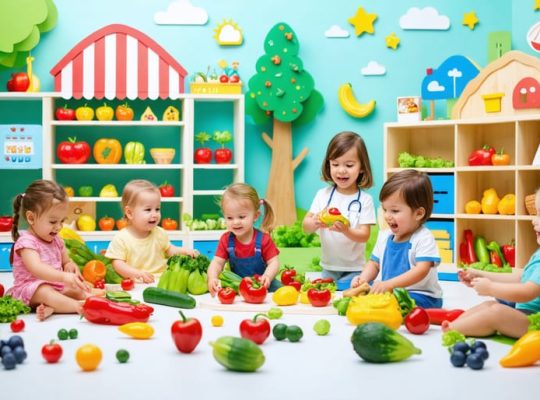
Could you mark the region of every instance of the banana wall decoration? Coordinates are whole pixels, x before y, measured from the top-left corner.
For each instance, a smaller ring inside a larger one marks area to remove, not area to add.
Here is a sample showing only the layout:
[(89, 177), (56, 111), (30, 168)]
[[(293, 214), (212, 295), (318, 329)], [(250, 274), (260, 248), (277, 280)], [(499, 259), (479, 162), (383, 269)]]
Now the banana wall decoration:
[(345, 83), (339, 86), (338, 93), (338, 99), (341, 106), (350, 116), (357, 118), (363, 118), (367, 116), (372, 113), (376, 105), (376, 101), (373, 99), (366, 103), (359, 103), (354, 94), (350, 83)]

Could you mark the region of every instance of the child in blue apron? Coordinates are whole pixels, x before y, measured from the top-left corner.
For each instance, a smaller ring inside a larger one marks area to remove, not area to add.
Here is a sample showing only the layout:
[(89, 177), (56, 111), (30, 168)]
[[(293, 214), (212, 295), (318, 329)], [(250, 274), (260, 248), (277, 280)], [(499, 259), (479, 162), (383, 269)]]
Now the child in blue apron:
[[(265, 199), (260, 199), (254, 188), (244, 183), (235, 183), (228, 187), (222, 196), (221, 207), (226, 222), (227, 232), (221, 236), (215, 255), (208, 269), (208, 286), (212, 297), (216, 294), (220, 287), (219, 273), (223, 270), (224, 265), (228, 261), (232, 271), (242, 277), (257, 275), (261, 275), (261, 283), (271, 291), (274, 291), (281, 286), (280, 282), (274, 279), (279, 270), (279, 251), (273, 242), (269, 234), (275, 219), (272, 207)], [(264, 209), (264, 216), (261, 226), (261, 231), (253, 226), (261, 213), (259, 209), (262, 205)]]
[(371, 293), (391, 292), (394, 288), (406, 288), (418, 306), (425, 308), (437, 308), (442, 307), (442, 290), (438, 282), (437, 267), (440, 262), (439, 252), (433, 234), (424, 225), (430, 216), (433, 208), (433, 192), (430, 180), (426, 174), (410, 169), (393, 174), (382, 187), (379, 198), (384, 213), (384, 217), (389, 229), (380, 232), (370, 259), (361, 274), (353, 280), (351, 286), (355, 287), (365, 282), (372, 282), (381, 271), (381, 280), (373, 283)]

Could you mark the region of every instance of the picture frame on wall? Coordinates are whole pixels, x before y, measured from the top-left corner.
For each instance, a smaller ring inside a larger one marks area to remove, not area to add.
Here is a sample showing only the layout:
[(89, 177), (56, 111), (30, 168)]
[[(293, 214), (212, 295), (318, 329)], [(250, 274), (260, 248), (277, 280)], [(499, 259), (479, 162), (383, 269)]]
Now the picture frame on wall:
[(397, 97), (397, 118), (398, 122), (414, 122), (421, 121), (421, 96), (408, 96), (406, 97)]

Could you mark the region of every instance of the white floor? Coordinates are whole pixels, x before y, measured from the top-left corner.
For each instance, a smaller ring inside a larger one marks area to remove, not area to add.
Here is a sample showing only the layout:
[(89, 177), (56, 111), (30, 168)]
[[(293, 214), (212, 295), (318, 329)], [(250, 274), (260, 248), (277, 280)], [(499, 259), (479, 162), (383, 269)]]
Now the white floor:
[[(154, 337), (147, 341), (130, 339), (118, 331), (116, 327), (92, 324), (73, 315), (64, 316), (56, 315), (44, 322), (37, 322), (34, 315), (23, 316), (27, 328), (22, 332), (29, 358), (13, 371), (5, 371), (0, 367), (0, 398), (34, 399), (71, 398), (78, 400), (107, 398), (140, 399), (163, 395), (184, 399), (290, 399), (294, 397), (320, 399), (391, 399), (538, 399), (540, 366), (518, 369), (503, 369), (497, 362), (511, 347), (491, 341), (487, 342), (490, 355), (483, 370), (475, 371), (468, 368), (455, 368), (450, 364), (447, 350), (440, 345), (441, 334), (439, 326), (432, 326), (426, 334), (419, 336), (409, 335), (403, 326), (399, 331), (424, 352), (404, 362), (389, 364), (369, 364), (362, 361), (353, 350), (350, 339), (353, 328), (344, 317), (324, 316), (333, 324), (329, 336), (318, 337), (311, 328), (319, 316), (303, 315), (285, 315), (280, 322), (300, 325), (305, 333), (300, 343), (277, 342), (271, 336), (262, 346), (267, 361), (257, 373), (236, 373), (227, 371), (214, 360), (209, 342), (223, 335), (238, 335), (238, 326), (241, 320), (250, 317), (254, 313), (219, 312), (225, 319), (224, 327), (216, 328), (211, 326), (210, 317), (217, 312), (198, 308), (186, 311), (186, 315), (198, 318), (203, 326), (203, 338), (195, 352), (189, 355), (179, 353), (174, 346), (170, 334), (170, 325), (178, 318), (177, 309), (156, 305), (156, 311), (150, 322), (156, 330)], [(41, 347), (55, 337), (59, 328), (78, 329), (79, 339), (59, 342), (65, 351), (59, 364), (46, 364), (40, 353)], [(461, 284), (453, 282), (442, 282), (445, 293), (445, 308), (466, 308), (483, 300)], [(83, 373), (75, 362), (74, 354), (77, 348), (86, 343), (94, 343), (103, 350), (104, 358), (97, 372)], [(118, 364), (114, 353), (121, 348), (128, 349), (132, 357), (127, 364)], [(0, 281), (7, 289), (13, 280), (10, 273), (0, 273)], [(6, 339), (12, 334), (8, 324), (0, 324), (0, 338)], [(142, 284), (132, 292), (134, 298), (141, 298)]]

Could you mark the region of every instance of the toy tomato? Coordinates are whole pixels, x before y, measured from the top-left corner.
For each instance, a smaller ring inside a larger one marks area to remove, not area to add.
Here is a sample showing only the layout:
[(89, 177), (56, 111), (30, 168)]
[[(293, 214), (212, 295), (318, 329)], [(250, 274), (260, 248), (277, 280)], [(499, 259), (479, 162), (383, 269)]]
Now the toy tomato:
[(132, 279), (128, 278), (121, 280), (121, 286), (123, 290), (128, 291), (133, 289), (134, 287), (134, 282)]
[(331, 291), (328, 289), (320, 289), (312, 288), (307, 291), (308, 300), (313, 307), (322, 307), (326, 306), (330, 302), (332, 295)]
[(25, 327), (25, 323), (24, 320), (20, 319), (18, 319), (16, 320), (11, 322), (10, 327), (12, 331), (14, 333), (22, 331)]
[(43, 357), (47, 362), (48, 363), (54, 363), (58, 362), (61, 357), (62, 357), (63, 351), (62, 347), (58, 344), (53, 341), (50, 342), (50, 343), (43, 346), (41, 352)]
[(163, 229), (168, 230), (176, 230), (178, 225), (176, 220), (175, 220), (171, 218), (164, 218), (161, 223)]
[(281, 275), (281, 282), (285, 285), (289, 285), (290, 283), (297, 274), (296, 270), (292, 267), (288, 266), (285, 266), (285, 268)]
[(182, 311), (178, 311), (182, 319), (174, 322), (171, 327), (171, 334), (175, 345), (180, 352), (185, 353), (191, 353), (199, 343), (202, 337), (202, 327), (199, 321), (194, 318), (186, 318)]
[(85, 163), (89, 160), (91, 152), (90, 146), (87, 142), (83, 141), (77, 141), (75, 137), (72, 137), (65, 141), (60, 142), (57, 147), (57, 156), (59, 160), (63, 163), (68, 164), (81, 164)]
[(117, 230), (120, 230), (126, 227), (127, 227), (128, 223), (127, 219), (123, 218), (116, 220), (116, 226)]
[(58, 120), (75, 120), (76, 118), (74, 109), (68, 108), (67, 104), (63, 106), (65, 107), (58, 107), (55, 111), (55, 118)]
[(110, 121), (112, 120), (114, 115), (114, 111), (111, 107), (106, 104), (108, 103), (104, 103), (103, 106), (98, 107), (96, 110), (96, 118), (100, 121)]
[(509, 154), (504, 153), (504, 149), (501, 149), (500, 151), (494, 154), (492, 154), (491, 159), (493, 165), (498, 166), (506, 166), (510, 164), (510, 158)]
[(231, 304), (233, 303), (236, 296), (236, 292), (231, 288), (230, 287), (226, 287), (220, 289), (217, 294), (220, 303), (225, 304)]
[(89, 121), (93, 119), (94, 117), (94, 110), (86, 105), (79, 107), (75, 110), (75, 115), (77, 120), (82, 121)]
[(100, 348), (92, 344), (87, 344), (82, 346), (77, 350), (76, 355), (76, 360), (78, 364), (83, 371), (92, 371), (96, 369), (99, 365), (102, 359), (102, 352)]
[(174, 187), (165, 181), (164, 183), (159, 186), (160, 193), (162, 197), (173, 197), (174, 195)]
[(6, 87), (9, 92), (26, 92), (30, 85), (30, 81), (27, 72), (20, 72), (11, 74), (11, 79), (7, 83)]
[(106, 267), (101, 261), (95, 260), (91, 260), (86, 263), (83, 268), (82, 274), (84, 279), (89, 282), (93, 284), (97, 281), (104, 278), (106, 274)]
[(249, 339), (259, 345), (263, 344), (270, 334), (271, 328), (269, 323), (264, 314), (256, 314), (253, 319), (246, 319), (241, 322), (239, 328), (241, 337), (245, 339)]
[(263, 303), (265, 299), (267, 294), (267, 290), (265, 286), (260, 283), (260, 275), (255, 275), (252, 277), (244, 277), (241, 281), (239, 285), (239, 293), (244, 299), (246, 303), (258, 304)]
[(426, 332), (429, 328), (430, 322), (430, 318), (427, 312), (423, 308), (419, 307), (415, 307), (405, 318), (404, 323), (408, 331), (413, 334), (422, 334)]
[(219, 148), (214, 151), (214, 158), (217, 164), (227, 164), (231, 162), (232, 158), (232, 152), (230, 149), (224, 148)]
[(116, 107), (115, 113), (116, 119), (120, 121), (129, 121), (133, 120), (134, 116), (134, 112), (132, 108), (126, 103), (124, 104), (120, 105)]
[(13, 217), (9, 216), (0, 216), (0, 232), (7, 232), (11, 231), (13, 224)]
[(212, 151), (210, 148), (202, 147), (204, 148), (199, 148), (195, 151), (194, 160), (195, 158), (195, 163), (200, 164), (207, 164), (211, 162), (212, 156)]
[(115, 224), (115, 220), (111, 217), (109, 217), (105, 216), (105, 217), (100, 218), (98, 223), (100, 230), (105, 231), (110, 231), (114, 229)]

